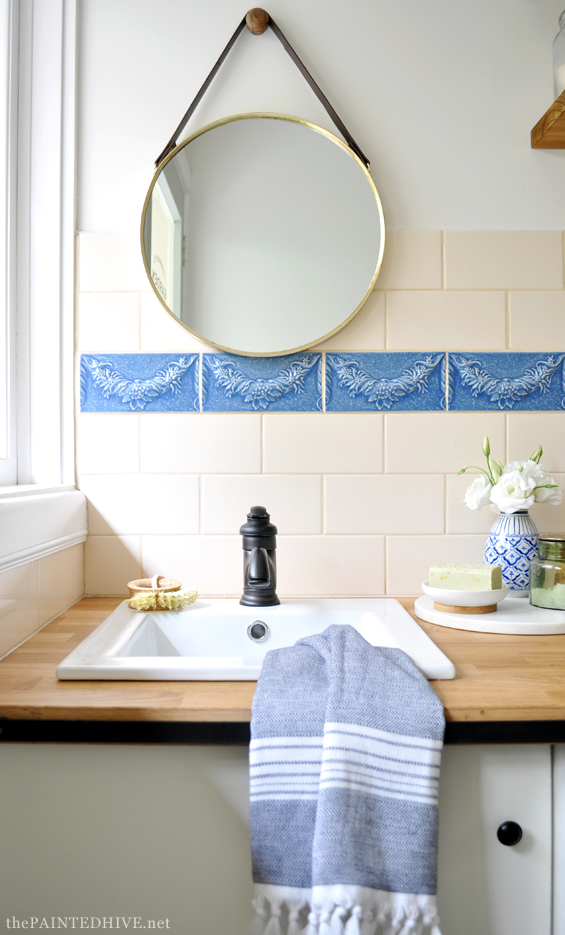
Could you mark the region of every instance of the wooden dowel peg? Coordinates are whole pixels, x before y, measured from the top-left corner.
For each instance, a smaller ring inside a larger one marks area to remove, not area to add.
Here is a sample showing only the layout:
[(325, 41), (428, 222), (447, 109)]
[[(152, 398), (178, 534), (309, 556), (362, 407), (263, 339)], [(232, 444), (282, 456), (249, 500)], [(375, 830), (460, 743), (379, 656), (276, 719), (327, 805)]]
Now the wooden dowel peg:
[(261, 35), (268, 27), (270, 18), (268, 13), (264, 10), (260, 8), (252, 8), (246, 15), (246, 24), (250, 32), (255, 35)]

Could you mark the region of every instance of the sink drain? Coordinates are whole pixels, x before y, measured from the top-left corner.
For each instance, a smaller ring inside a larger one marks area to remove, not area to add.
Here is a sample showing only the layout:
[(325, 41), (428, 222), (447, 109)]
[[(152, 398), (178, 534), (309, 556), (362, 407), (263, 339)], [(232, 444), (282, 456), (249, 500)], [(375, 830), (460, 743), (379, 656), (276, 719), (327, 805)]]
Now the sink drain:
[(270, 633), (269, 627), (264, 622), (257, 620), (248, 626), (247, 633), (250, 639), (255, 642), (261, 642), (267, 639)]

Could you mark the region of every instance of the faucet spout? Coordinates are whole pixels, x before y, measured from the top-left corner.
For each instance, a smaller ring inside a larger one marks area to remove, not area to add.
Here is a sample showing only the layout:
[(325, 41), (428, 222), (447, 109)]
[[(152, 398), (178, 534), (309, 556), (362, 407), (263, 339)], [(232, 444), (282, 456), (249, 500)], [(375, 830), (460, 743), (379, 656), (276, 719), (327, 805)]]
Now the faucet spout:
[(244, 587), (242, 597), (240, 601), (242, 605), (258, 607), (276, 605), (280, 603), (276, 593), (276, 540), (277, 528), (270, 521), (270, 517), (265, 508), (261, 506), (251, 507), (246, 522), (240, 529), (244, 554)]
[(272, 564), (268, 553), (265, 548), (256, 547), (252, 549), (247, 565), (245, 585), (250, 585), (255, 588), (270, 588), (272, 585)]

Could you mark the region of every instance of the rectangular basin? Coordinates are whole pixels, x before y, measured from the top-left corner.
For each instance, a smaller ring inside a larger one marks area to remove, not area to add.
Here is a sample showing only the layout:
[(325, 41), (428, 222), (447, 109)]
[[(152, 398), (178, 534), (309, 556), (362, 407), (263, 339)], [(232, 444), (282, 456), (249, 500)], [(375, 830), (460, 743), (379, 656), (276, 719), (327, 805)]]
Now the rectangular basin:
[[(135, 612), (124, 602), (57, 666), (57, 678), (63, 679), (126, 680), (257, 680), (265, 654), (270, 650), (292, 645), (300, 638), (320, 632), (332, 624), (351, 624), (373, 645), (401, 648), (408, 653), (423, 673), (430, 679), (450, 679), (455, 677), (455, 667), (395, 599), (359, 599), (283, 600), (279, 606), (263, 608), (244, 607), (235, 599), (200, 600), (181, 611)], [(256, 642), (248, 635), (248, 627), (260, 621), (269, 633), (263, 641)]]

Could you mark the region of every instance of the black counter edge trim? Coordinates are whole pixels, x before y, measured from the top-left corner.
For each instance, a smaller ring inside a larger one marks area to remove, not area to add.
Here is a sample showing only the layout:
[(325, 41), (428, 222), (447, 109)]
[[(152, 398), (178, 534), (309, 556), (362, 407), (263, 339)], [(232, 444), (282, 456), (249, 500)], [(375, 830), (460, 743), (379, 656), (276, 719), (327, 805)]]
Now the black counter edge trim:
[(547, 721), (478, 721), (446, 722), (446, 728), (444, 742), (449, 745), (466, 744), (524, 744), (541, 743), (548, 744), (565, 742), (565, 720), (551, 720)]
[(120, 721), (52, 720), (34, 720), (0, 719), (0, 742), (108, 743), (131, 744), (182, 744), (249, 745), (250, 727), (249, 722), (198, 722)]
[[(24, 720), (0, 718), (0, 742), (107, 743), (133, 744), (248, 745), (250, 737), (250, 726), (248, 722), (95, 721), (75, 720)], [(565, 743), (565, 720), (548, 721), (524, 721), (516, 722), (502, 721), (446, 722), (445, 743), (449, 745), (494, 744)]]

